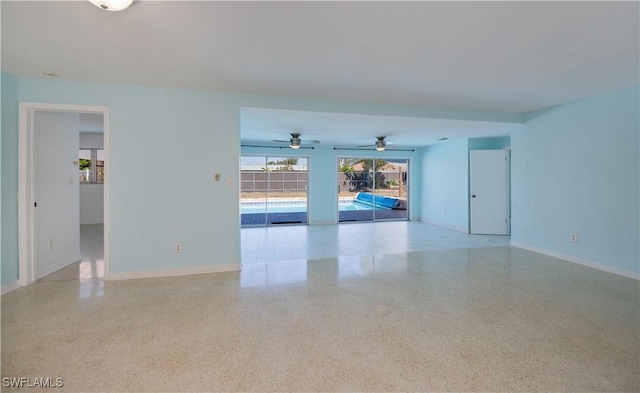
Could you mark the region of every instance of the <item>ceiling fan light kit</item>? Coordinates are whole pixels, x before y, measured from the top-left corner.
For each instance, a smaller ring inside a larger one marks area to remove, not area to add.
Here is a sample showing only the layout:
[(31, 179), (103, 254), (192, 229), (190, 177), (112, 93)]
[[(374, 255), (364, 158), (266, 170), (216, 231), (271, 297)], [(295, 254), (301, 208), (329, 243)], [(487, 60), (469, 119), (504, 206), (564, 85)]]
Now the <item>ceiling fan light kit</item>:
[(394, 146), (393, 142), (388, 142), (385, 140), (386, 136), (378, 136), (380, 137), (376, 137), (376, 140), (375, 144), (371, 145), (364, 145), (358, 146), (356, 147), (361, 148), (373, 147), (376, 149), (375, 150), (380, 152), (385, 150), (388, 147), (394, 147)]
[[(288, 147), (292, 149), (302, 149), (300, 148), (309, 149), (307, 148), (313, 149), (313, 147), (302, 147), (303, 144), (318, 144), (321, 142), (317, 140), (306, 140), (302, 141), (300, 133), (290, 133), (290, 140), (280, 140), (274, 139), (273, 142), (280, 143), (288, 143)], [(377, 136), (374, 144), (357, 146), (357, 148), (373, 148), (377, 151), (381, 152), (384, 151), (388, 148), (395, 148), (394, 142), (386, 141), (386, 136)], [(281, 146), (278, 148), (283, 148), (286, 146)], [(406, 150), (409, 151), (414, 151), (412, 150)], [(346, 149), (348, 150), (352, 148)]]
[(292, 136), (290, 140), (290, 147), (293, 149), (299, 149), (300, 147), (301, 141), (299, 137), (299, 134), (291, 134)]
[[(305, 140), (304, 143), (300, 137), (301, 133), (292, 133), (290, 134), (290, 138), (287, 142), (287, 140), (275, 140), (274, 138), (273, 142), (280, 143), (288, 143), (290, 148), (293, 149), (300, 149), (303, 143), (308, 144), (318, 144), (321, 142), (317, 140)], [(309, 148), (313, 149), (313, 147), (303, 147), (305, 148)]]
[(98, 7), (104, 10), (111, 11), (120, 11), (125, 9), (130, 6), (133, 2), (133, 0), (88, 0), (93, 4)]

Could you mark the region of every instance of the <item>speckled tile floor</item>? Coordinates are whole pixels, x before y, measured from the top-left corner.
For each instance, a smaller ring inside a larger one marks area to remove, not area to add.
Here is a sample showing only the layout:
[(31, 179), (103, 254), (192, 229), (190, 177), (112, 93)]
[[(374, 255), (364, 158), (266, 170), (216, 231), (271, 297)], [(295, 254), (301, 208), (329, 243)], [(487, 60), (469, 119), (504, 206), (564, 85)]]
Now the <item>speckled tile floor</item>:
[(321, 259), (247, 264), (242, 272), (155, 279), (104, 282), (99, 278), (42, 281), (2, 296), (2, 377), (63, 377), (64, 388), (52, 391), (88, 392), (317, 391), (416, 391), (567, 392), (640, 391), (640, 286), (638, 282), (524, 250), (504, 246), (423, 250), (389, 254), (340, 256)]

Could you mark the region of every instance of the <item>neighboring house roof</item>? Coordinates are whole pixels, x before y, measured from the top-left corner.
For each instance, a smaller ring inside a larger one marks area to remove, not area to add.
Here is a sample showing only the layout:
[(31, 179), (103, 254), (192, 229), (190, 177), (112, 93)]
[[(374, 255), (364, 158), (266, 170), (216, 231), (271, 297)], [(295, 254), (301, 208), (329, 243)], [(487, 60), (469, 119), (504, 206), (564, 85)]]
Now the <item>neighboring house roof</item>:
[[(278, 164), (273, 165), (266, 165), (270, 170), (276, 170), (284, 166), (290, 167), (291, 171), (307, 171), (308, 169), (306, 165), (294, 165)], [(241, 166), (241, 171), (264, 171), (265, 165), (243, 164)]]
[[(381, 167), (382, 168), (377, 168), (378, 171), (400, 171), (398, 170), (406, 171), (406, 164), (390, 163), (388, 163)], [(357, 163), (352, 166), (353, 170), (356, 171), (363, 171), (365, 166), (361, 163)]]

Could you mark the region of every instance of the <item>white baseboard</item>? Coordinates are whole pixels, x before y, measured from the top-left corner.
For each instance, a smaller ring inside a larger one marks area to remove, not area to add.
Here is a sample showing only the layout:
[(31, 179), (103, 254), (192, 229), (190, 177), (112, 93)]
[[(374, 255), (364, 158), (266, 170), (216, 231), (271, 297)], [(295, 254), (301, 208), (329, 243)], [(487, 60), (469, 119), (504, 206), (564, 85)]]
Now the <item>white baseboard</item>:
[(425, 223), (451, 229), (468, 234), (469, 232), (469, 228), (467, 227), (458, 226), (443, 222), (435, 220), (425, 218), (420, 220)]
[(116, 280), (141, 279), (146, 278), (153, 278), (172, 277), (190, 275), (215, 273), (228, 272), (236, 272), (242, 270), (242, 264), (230, 264), (226, 265), (219, 265), (174, 269), (169, 269), (134, 272), (123, 272), (121, 273), (111, 272), (109, 279), (113, 281)]
[(570, 255), (544, 249), (511, 240), (510, 244), (511, 246), (535, 252), (560, 259), (585, 266), (610, 273), (640, 281), (640, 273), (638, 273), (602, 264)]
[(335, 225), (337, 221), (333, 220), (315, 220), (309, 222), (309, 225), (317, 226), (320, 225)]
[(4, 295), (10, 292), (19, 288), (20, 287), (18, 279), (13, 281), (1, 287), (0, 291), (0, 295)]

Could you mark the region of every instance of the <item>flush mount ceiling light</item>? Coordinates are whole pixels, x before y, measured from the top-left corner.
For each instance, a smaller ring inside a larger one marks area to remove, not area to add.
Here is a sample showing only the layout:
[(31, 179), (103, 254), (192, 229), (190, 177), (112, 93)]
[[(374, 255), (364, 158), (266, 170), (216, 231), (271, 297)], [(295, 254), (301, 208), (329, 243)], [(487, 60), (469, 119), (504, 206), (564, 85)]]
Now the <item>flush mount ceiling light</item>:
[(55, 72), (51, 71), (45, 71), (42, 73), (46, 76), (51, 77), (56, 77), (59, 75)]
[(93, 4), (98, 7), (104, 10), (113, 11), (120, 11), (125, 9), (132, 4), (133, 0), (88, 0)]

